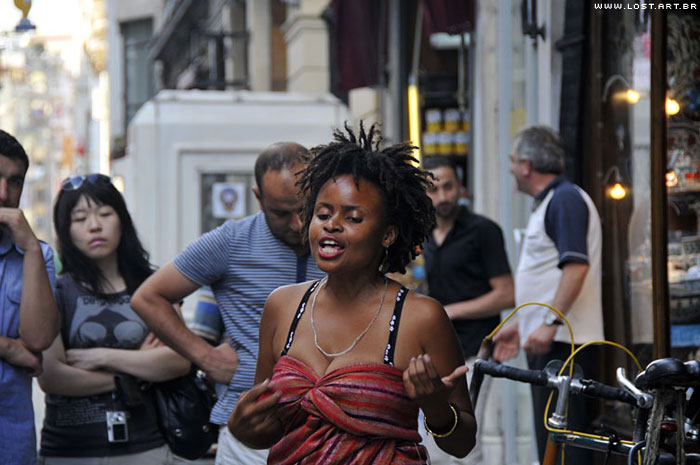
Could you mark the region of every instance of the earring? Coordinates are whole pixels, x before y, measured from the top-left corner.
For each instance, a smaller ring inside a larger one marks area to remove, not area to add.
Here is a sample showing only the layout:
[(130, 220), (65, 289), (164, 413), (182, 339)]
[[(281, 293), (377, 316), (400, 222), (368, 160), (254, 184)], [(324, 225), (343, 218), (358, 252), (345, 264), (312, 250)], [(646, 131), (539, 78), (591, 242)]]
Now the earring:
[(383, 274), (386, 274), (388, 270), (389, 266), (389, 258), (388, 247), (384, 248), (384, 256), (380, 264), (379, 268), (379, 272)]

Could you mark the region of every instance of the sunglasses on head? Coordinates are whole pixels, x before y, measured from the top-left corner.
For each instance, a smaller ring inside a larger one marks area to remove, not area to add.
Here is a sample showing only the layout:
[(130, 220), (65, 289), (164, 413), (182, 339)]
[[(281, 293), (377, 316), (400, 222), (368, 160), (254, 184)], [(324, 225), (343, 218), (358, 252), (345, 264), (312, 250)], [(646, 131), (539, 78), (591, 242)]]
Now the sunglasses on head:
[(93, 184), (100, 183), (104, 183), (111, 184), (111, 178), (105, 175), (96, 173), (97, 174), (81, 175), (73, 176), (64, 180), (61, 184), (61, 189), (64, 191), (73, 191), (77, 190), (83, 186), (85, 182)]

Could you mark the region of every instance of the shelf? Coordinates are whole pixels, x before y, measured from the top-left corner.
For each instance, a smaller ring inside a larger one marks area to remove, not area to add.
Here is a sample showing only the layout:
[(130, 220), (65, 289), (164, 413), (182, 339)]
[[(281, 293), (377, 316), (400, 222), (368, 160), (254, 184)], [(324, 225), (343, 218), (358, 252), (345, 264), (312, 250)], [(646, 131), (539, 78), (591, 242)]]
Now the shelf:
[(673, 187), (668, 187), (668, 194), (673, 196), (677, 195), (690, 194), (696, 194), (700, 193), (700, 185), (694, 185), (696, 186)]

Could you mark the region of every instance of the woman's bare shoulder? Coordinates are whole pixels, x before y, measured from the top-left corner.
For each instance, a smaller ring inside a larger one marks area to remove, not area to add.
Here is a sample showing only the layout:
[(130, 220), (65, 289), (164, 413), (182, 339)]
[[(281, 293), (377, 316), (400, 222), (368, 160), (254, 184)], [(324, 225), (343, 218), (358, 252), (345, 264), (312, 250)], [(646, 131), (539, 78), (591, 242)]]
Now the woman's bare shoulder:
[(282, 286), (276, 289), (268, 296), (263, 311), (261, 319), (261, 334), (266, 331), (268, 336), (274, 334), (278, 328), (288, 327), (294, 316), (301, 300), (305, 293), (313, 283), (311, 282), (300, 283)]
[(431, 334), (437, 337), (445, 332), (453, 331), (451, 323), (442, 305), (436, 300), (430, 297), (412, 291), (407, 295), (404, 307), (404, 314), (401, 320), (401, 325), (404, 331), (408, 332), (416, 336), (419, 334)]
[(436, 299), (418, 293), (414, 291), (410, 291), (407, 296), (404, 308), (408, 315), (410, 315), (411, 320), (416, 321), (419, 323), (427, 323), (433, 321), (443, 321), (447, 316), (443, 307)]
[(282, 286), (274, 290), (268, 297), (265, 307), (266, 311), (279, 311), (279, 309), (287, 309), (292, 306), (296, 310), (296, 305), (300, 302), (306, 291), (310, 288), (313, 283), (313, 281), (306, 282)]
[(397, 366), (407, 366), (411, 357), (421, 354), (428, 353), (433, 357), (441, 373), (450, 373), (454, 367), (444, 361), (454, 361), (462, 356), (453, 356), (459, 352), (458, 344), (453, 327), (442, 305), (433, 298), (412, 291), (407, 295), (401, 320), (397, 345), (397, 356), (396, 360)]

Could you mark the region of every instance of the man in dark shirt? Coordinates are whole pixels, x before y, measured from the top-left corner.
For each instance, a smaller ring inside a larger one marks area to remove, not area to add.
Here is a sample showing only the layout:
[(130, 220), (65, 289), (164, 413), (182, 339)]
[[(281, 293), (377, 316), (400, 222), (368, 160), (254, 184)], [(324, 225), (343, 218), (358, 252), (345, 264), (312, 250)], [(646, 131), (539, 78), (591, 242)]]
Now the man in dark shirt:
[(455, 169), (448, 157), (429, 157), (424, 162), (423, 167), (435, 175), (434, 186), (428, 192), (436, 209), (436, 226), (424, 247), (429, 295), (444, 305), (460, 339), (466, 360), (475, 356), (483, 338), (494, 329), (500, 320), (499, 314), (502, 310), (512, 307), (514, 303), (514, 286), (505, 250), (502, 229), (494, 222), (458, 204), (460, 185)]
[[(453, 163), (446, 157), (429, 157), (424, 160), (423, 168), (434, 174), (433, 186), (428, 192), (436, 209), (436, 226), (424, 247), (428, 293), (445, 307), (459, 338), (467, 361), (473, 361), (478, 351), (482, 339), (498, 325), (501, 311), (514, 306), (514, 286), (505, 250), (502, 229), (494, 222), (459, 205), (460, 183)], [(427, 443), (434, 464), (446, 464), (455, 463), (447, 456), (436, 451)], [(477, 445), (462, 463), (480, 463), (482, 458), (478, 439)], [(482, 419), (485, 396), (482, 396), (476, 412), (478, 423)], [(481, 388), (485, 395), (486, 384)]]

